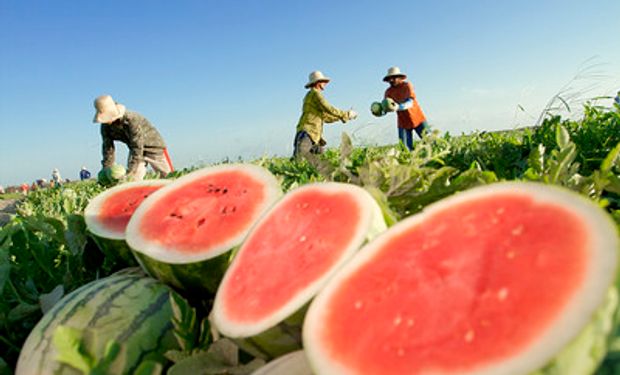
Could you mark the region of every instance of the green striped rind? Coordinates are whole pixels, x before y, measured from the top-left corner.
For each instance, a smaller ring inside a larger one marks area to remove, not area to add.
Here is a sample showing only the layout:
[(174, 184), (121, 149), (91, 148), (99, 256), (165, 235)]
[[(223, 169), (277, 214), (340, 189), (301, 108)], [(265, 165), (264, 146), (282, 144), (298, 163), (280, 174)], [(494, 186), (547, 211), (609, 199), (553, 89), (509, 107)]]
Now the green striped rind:
[(119, 262), (127, 266), (136, 266), (137, 263), (132, 251), (125, 240), (105, 238), (100, 236), (98, 236), (91, 232), (88, 232), (98, 247), (106, 257), (111, 259), (115, 263)]
[(199, 262), (181, 264), (163, 263), (140, 252), (135, 251), (133, 254), (144, 271), (151, 276), (178, 290), (184, 291), (192, 295), (203, 298), (214, 295), (223, 276), (229, 264), (233, 252), (232, 250), (218, 256)]
[(117, 273), (106, 278), (89, 283), (62, 298), (38, 323), (28, 337), (21, 351), (16, 370), (16, 375), (59, 374), (76, 374), (76, 369), (55, 361), (58, 353), (53, 343), (54, 333), (59, 326), (69, 327), (79, 330), (89, 331), (97, 337), (97, 345), (94, 349), (98, 358), (102, 357), (106, 343), (113, 341), (121, 345), (121, 350), (108, 369), (113, 373), (133, 373), (141, 363), (148, 360), (164, 363), (163, 353), (168, 350), (179, 348), (173, 332), (172, 311), (170, 300), (172, 290), (153, 278), (147, 277), (137, 268), (131, 268)]

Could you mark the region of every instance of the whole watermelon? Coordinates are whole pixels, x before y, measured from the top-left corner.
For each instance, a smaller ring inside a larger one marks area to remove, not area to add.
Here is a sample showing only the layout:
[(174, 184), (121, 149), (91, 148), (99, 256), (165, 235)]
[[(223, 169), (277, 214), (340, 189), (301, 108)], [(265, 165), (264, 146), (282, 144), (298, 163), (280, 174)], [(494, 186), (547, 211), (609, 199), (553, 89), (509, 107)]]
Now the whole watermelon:
[(171, 296), (175, 295), (175, 301), (185, 303), (176, 293), (155, 279), (146, 276), (137, 268), (129, 268), (105, 278), (91, 282), (65, 296), (49, 311), (42, 318), (29, 335), (20, 353), (15, 375), (28, 375), (92, 373), (132, 374), (142, 366), (164, 366), (166, 360), (162, 353), (179, 348), (173, 332)]
[(384, 115), (386, 113), (385, 112), (381, 103), (379, 102), (373, 102), (370, 107), (371, 112), (374, 116), (379, 117)]
[(117, 184), (126, 175), (126, 171), (125, 167), (119, 164), (115, 164), (110, 167), (106, 167), (101, 170), (98, 174), (98, 181), (101, 185), (105, 186), (109, 186)]

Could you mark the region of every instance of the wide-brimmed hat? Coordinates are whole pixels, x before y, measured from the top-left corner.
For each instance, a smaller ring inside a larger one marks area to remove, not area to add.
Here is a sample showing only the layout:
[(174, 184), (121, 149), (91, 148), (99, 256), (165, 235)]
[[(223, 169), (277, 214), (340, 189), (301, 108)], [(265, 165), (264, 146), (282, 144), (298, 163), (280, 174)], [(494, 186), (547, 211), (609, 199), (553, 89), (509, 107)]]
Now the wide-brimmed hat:
[(401, 71), (399, 67), (390, 67), (388, 70), (387, 75), (382, 80), (386, 82), (390, 79), (388, 78), (397, 77), (407, 78), (407, 76), (403, 73)]
[(314, 71), (310, 73), (308, 82), (305, 86), (305, 88), (308, 88), (318, 82), (329, 82), (330, 78), (323, 75), (324, 74), (320, 71)]
[(95, 99), (94, 104), (96, 109), (96, 113), (94, 117), (93, 122), (98, 123), (110, 123), (120, 118), (125, 114), (126, 110), (125, 106), (121, 104), (115, 102), (110, 95), (102, 95)]

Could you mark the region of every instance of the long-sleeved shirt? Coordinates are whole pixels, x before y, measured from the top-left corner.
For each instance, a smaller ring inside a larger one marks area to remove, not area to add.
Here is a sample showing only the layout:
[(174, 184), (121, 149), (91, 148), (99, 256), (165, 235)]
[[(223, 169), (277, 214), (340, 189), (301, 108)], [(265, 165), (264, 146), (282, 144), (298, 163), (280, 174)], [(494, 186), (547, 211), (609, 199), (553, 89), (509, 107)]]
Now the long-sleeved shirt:
[(127, 173), (131, 173), (135, 172), (140, 162), (143, 162), (145, 152), (161, 153), (166, 146), (161, 136), (154, 126), (143, 116), (135, 112), (127, 111), (123, 117), (108, 124), (101, 124), (102, 148), (102, 153), (103, 157), (102, 164), (103, 168), (112, 166), (115, 161), (115, 150), (114, 141), (119, 141), (125, 143), (129, 149), (129, 157), (127, 169)]
[(385, 92), (384, 98), (390, 98), (400, 104), (410, 99), (414, 100), (410, 108), (397, 112), (397, 122), (398, 128), (407, 129), (412, 129), (418, 127), (423, 122), (427, 120), (419, 105), (414, 91), (413, 86), (410, 82), (405, 81), (394, 87), (390, 86)]
[(319, 143), (322, 138), (324, 123), (332, 123), (338, 121), (347, 122), (349, 119), (349, 112), (338, 109), (329, 104), (322, 94), (321, 91), (313, 87), (308, 92), (304, 98), (301, 116), (296, 128), (297, 132), (302, 131), (306, 131), (314, 143)]

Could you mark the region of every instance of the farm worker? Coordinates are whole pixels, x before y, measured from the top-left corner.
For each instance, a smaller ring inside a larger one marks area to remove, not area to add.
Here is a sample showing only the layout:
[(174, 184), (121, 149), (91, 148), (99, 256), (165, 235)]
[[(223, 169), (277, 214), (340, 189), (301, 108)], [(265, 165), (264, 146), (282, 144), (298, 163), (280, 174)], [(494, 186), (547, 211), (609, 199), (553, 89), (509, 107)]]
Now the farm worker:
[(412, 84), (406, 80), (407, 76), (397, 67), (390, 67), (383, 81), (389, 83), (390, 87), (384, 93), (385, 102), (394, 104), (386, 106), (385, 110), (389, 112), (397, 111), (397, 124), (399, 140), (403, 142), (410, 151), (413, 147), (413, 140), (412, 133), (414, 129), (421, 139), (424, 133), (428, 131), (428, 127), (425, 116), (420, 107), (415, 94), (414, 89)]
[(54, 186), (60, 186), (62, 183), (62, 179), (60, 174), (58, 168), (54, 168), (52, 172), (52, 181), (54, 182)]
[(617, 93), (617, 94), (614, 99), (614, 102), (615, 104), (620, 106), (620, 89)]
[(303, 99), (302, 113), (296, 127), (296, 134), (294, 140), (294, 157), (303, 157), (309, 153), (318, 154), (322, 153), (326, 142), (323, 138), (323, 127), (324, 123), (332, 123), (340, 120), (344, 123), (357, 117), (357, 113), (351, 109), (347, 111), (338, 109), (329, 104), (322, 93), (330, 79), (324, 75), (319, 71), (314, 71), (309, 74), (309, 79), (305, 86), (309, 90)]
[(119, 141), (126, 144), (129, 150), (126, 179), (139, 181), (143, 179), (146, 173), (147, 165), (150, 165), (162, 178), (174, 170), (163, 139), (154, 126), (143, 116), (135, 112), (127, 110), (125, 106), (114, 101), (110, 95), (103, 95), (96, 98), (94, 102), (96, 112), (93, 122), (102, 124), (100, 128), (102, 139), (102, 168), (108, 168), (115, 164), (115, 150), (114, 141)]
[(89, 172), (85, 166), (82, 166), (82, 167), (79, 174), (80, 178), (82, 181), (90, 178), (91, 177), (91, 173)]

